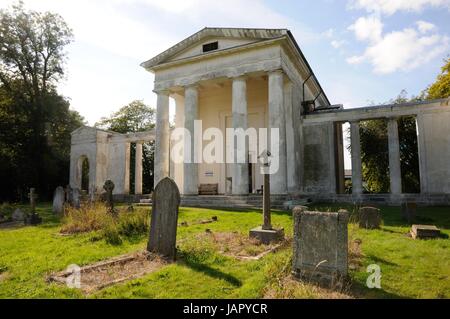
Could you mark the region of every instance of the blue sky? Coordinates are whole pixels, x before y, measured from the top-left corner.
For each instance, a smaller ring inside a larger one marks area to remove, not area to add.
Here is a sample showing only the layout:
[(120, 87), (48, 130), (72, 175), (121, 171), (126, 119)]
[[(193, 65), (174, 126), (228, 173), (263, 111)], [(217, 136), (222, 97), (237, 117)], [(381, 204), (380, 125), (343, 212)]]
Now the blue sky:
[[(60, 13), (74, 30), (75, 40), (68, 48), (67, 78), (60, 86), (60, 92), (71, 99), (72, 108), (77, 110), (92, 124), (135, 99), (141, 99), (155, 107), (156, 97), (152, 92), (153, 76), (138, 65), (205, 26), (288, 28), (292, 31), (332, 103), (341, 103), (348, 108), (383, 102), (395, 97), (404, 88), (411, 94), (417, 94), (433, 82), (443, 63), (443, 59), (450, 54), (450, 0), (332, 0), (294, 1), (230, 0), (224, 1), (186, 0), (24, 0), (26, 7), (39, 10), (48, 10)], [(0, 7), (8, 6), (12, 1), (2, 0)]]

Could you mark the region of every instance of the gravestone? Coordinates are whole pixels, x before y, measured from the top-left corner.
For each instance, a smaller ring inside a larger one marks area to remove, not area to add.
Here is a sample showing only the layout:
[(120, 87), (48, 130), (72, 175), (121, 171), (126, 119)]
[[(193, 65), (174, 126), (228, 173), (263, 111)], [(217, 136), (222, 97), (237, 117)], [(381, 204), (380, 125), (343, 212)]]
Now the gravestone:
[(42, 223), (42, 219), (36, 211), (36, 200), (38, 196), (37, 195), (34, 188), (30, 188), (29, 198), (30, 200), (30, 205), (31, 215), (27, 216), (25, 219), (25, 223), (31, 225), (37, 225)]
[(25, 220), (25, 214), (21, 209), (17, 208), (13, 213), (11, 217), (14, 222), (18, 222), (19, 221), (24, 222)]
[(408, 223), (412, 223), (415, 221), (417, 208), (417, 204), (414, 202), (405, 202), (407, 203), (403, 203), (401, 207), (402, 216), (403, 220), (407, 221)]
[(54, 193), (53, 202), (53, 213), (57, 215), (62, 215), (64, 212), (65, 192), (63, 187), (59, 186), (60, 187), (57, 187)]
[(439, 238), (441, 234), (440, 229), (433, 225), (413, 225), (410, 232), (413, 239), (428, 239)]
[(109, 214), (115, 214), (113, 196), (113, 191), (115, 187), (114, 183), (110, 180), (107, 180), (104, 185), (103, 188), (106, 192), (105, 195), (105, 203)]
[(72, 191), (72, 206), (78, 209), (81, 207), (81, 197), (80, 190), (77, 188), (73, 188)]
[(380, 210), (374, 207), (362, 207), (359, 211), (359, 226), (360, 228), (369, 229), (376, 229), (380, 228), (381, 222), (382, 220)]
[(65, 197), (66, 202), (70, 204), (71, 205), (73, 205), (73, 190), (71, 186), (69, 185), (67, 185), (65, 190), (65, 194), (66, 198)]
[(341, 283), (348, 276), (348, 227), (349, 213), (343, 209), (338, 212), (319, 212), (309, 211), (304, 207), (299, 206), (293, 209), (294, 225), (293, 266), (293, 275), (300, 279), (305, 280), (332, 287)]
[(158, 254), (172, 261), (176, 259), (176, 239), (177, 231), (178, 213), (180, 202), (180, 192), (175, 182), (171, 179), (166, 177), (157, 184), (153, 194), (153, 205), (151, 218), (150, 235), (147, 249), (150, 252)]

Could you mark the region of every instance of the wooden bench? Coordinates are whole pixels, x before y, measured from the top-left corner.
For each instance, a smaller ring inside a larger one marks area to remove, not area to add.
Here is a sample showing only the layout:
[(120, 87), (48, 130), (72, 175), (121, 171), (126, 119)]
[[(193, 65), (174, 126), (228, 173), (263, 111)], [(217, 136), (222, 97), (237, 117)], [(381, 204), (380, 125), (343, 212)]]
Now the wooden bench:
[(199, 188), (198, 189), (199, 195), (218, 195), (218, 184), (200, 184)]

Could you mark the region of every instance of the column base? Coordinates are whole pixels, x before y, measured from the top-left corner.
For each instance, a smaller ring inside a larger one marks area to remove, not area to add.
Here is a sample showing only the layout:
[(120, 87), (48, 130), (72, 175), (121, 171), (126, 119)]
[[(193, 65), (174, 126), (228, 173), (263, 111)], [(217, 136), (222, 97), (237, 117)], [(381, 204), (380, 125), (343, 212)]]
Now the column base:
[(262, 229), (262, 226), (261, 226), (251, 230), (249, 236), (258, 240), (262, 243), (266, 245), (268, 245), (271, 243), (275, 243), (284, 240), (284, 229), (276, 229), (266, 230)]

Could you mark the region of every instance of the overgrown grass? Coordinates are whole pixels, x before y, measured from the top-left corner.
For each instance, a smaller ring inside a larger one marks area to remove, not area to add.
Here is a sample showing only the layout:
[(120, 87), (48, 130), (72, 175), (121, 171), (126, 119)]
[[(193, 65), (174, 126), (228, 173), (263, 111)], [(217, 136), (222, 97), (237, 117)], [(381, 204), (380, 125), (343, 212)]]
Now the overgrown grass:
[(62, 221), (63, 225), (61, 229), (61, 234), (77, 234), (98, 231), (98, 233), (92, 238), (96, 240), (104, 239), (110, 244), (119, 245), (123, 242), (123, 237), (130, 238), (138, 238), (147, 233), (149, 229), (149, 223), (148, 212), (141, 209), (131, 212), (122, 207), (117, 209), (117, 214), (114, 216), (107, 212), (107, 209), (104, 204), (100, 202), (87, 204), (78, 209), (70, 207), (66, 207), (65, 215)]
[[(415, 241), (405, 235), (410, 227), (401, 220), (399, 207), (381, 207), (384, 223), (380, 230), (361, 230), (354, 224), (349, 225), (350, 239), (360, 241), (360, 266), (350, 272), (352, 286), (340, 293), (330, 292), (305, 283), (300, 283), (289, 278), (292, 250), (288, 247), (257, 261), (241, 261), (221, 255), (213, 242), (195, 240), (197, 235), (209, 229), (214, 233), (235, 231), (246, 235), (250, 229), (260, 224), (262, 220), (261, 212), (253, 210), (237, 212), (233, 211), (184, 208), (180, 210), (179, 223), (186, 221), (191, 226), (178, 228), (177, 238), (179, 257), (177, 262), (149, 275), (126, 283), (115, 285), (89, 296), (93, 298), (261, 298), (265, 297), (282, 298), (336, 298), (346, 296), (376, 298), (450, 298), (450, 242), (448, 238), (423, 241)], [(0, 298), (86, 298), (80, 292), (60, 285), (46, 283), (46, 276), (52, 272), (60, 271), (72, 264), (85, 265), (114, 256), (145, 249), (148, 235), (133, 237), (121, 236), (121, 245), (111, 245), (103, 238), (93, 241), (93, 237), (98, 236), (100, 231), (60, 237), (61, 222), (52, 214), (50, 205), (40, 205), (37, 210), (44, 218), (44, 224), (37, 227), (25, 227), (18, 229), (0, 230)], [(420, 222), (435, 224), (440, 227), (445, 235), (450, 235), (450, 208), (419, 208)], [(368, 275), (366, 267), (374, 263), (380, 265), (382, 272), (382, 290), (369, 290), (365, 285)], [(292, 218), (290, 212), (275, 211), (272, 216), (275, 226), (284, 227), (288, 236), (292, 236)], [(220, 221), (210, 224), (196, 224), (195, 222), (213, 217), (218, 216)], [(321, 209), (337, 210), (341, 206), (317, 205)]]

